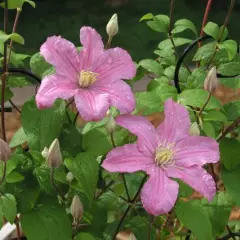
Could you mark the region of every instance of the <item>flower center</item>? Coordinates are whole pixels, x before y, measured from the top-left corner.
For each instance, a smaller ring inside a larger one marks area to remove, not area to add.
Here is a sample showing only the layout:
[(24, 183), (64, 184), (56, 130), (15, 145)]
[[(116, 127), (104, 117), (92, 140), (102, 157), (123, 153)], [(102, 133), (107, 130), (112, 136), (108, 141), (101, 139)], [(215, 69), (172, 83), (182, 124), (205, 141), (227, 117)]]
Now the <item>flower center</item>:
[(82, 70), (79, 75), (79, 83), (80, 87), (85, 88), (91, 85), (95, 82), (96, 82), (97, 78), (97, 73), (96, 73), (89, 71)]
[(172, 146), (168, 145), (170, 146), (164, 147), (158, 147), (158, 149), (156, 151), (155, 158), (155, 162), (156, 162), (158, 166), (166, 167), (168, 165), (174, 164), (174, 162), (173, 157), (174, 153), (172, 149)]

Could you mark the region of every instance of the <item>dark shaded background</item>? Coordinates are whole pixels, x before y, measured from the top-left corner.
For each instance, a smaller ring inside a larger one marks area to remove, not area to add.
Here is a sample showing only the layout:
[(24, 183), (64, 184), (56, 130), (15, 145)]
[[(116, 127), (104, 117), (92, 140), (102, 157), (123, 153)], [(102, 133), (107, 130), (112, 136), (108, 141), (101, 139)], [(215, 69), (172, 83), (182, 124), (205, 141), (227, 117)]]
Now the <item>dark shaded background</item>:
[[(24, 5), (17, 31), (25, 38), (25, 47), (17, 47), (18, 52), (23, 52), (34, 53), (38, 51), (41, 44), (45, 41), (46, 37), (53, 35), (61, 35), (79, 45), (79, 30), (81, 26), (88, 25), (97, 29), (105, 40), (107, 37), (105, 31), (106, 24), (113, 13), (118, 13), (120, 30), (118, 35), (113, 39), (113, 45), (118, 45), (128, 50), (136, 61), (153, 55), (152, 52), (156, 47), (158, 43), (164, 36), (149, 29), (144, 22), (139, 23), (139, 19), (145, 14), (149, 12), (156, 14), (168, 14), (169, 10), (169, 0), (131, 0), (119, 6), (114, 7), (106, 3), (107, 0), (35, 0), (37, 5), (34, 10), (28, 3)], [(202, 19), (207, 0), (175, 0), (176, 4), (174, 14), (174, 19), (187, 18), (191, 20), (200, 28)], [(210, 15), (209, 20), (222, 24), (226, 14), (230, 0), (214, 0), (213, 6)], [(229, 25), (230, 36), (236, 40), (240, 39), (239, 27), (240, 17), (240, 0), (237, 0), (237, 5), (231, 17), (231, 21)], [(15, 10), (10, 10), (10, 24), (10, 29), (15, 15)], [(3, 18), (3, 12), (1, 8), (0, 16)]]

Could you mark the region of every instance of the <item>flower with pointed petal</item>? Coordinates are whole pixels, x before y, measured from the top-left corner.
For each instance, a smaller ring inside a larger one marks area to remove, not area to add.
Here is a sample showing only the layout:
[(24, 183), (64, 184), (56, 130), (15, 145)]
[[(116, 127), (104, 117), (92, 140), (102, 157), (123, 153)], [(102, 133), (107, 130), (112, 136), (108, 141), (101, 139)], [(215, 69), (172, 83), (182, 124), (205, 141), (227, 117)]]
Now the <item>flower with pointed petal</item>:
[(188, 112), (182, 105), (175, 103), (172, 99), (168, 99), (165, 103), (165, 120), (155, 129), (151, 123), (145, 118), (140, 116), (126, 115), (119, 116), (115, 119), (117, 124), (128, 129), (132, 133), (138, 137), (136, 144), (129, 144), (113, 149), (107, 156), (102, 165), (107, 170), (111, 172), (126, 172), (130, 173), (138, 171), (144, 171), (149, 175), (149, 179), (145, 184), (141, 192), (141, 199), (144, 207), (148, 213), (156, 216), (162, 214), (169, 212), (173, 207), (176, 201), (178, 193), (179, 184), (170, 178), (178, 178), (205, 196), (211, 202), (216, 192), (216, 188), (213, 178), (201, 167), (207, 163), (216, 163), (219, 159), (219, 148), (218, 144), (215, 140), (208, 137), (198, 136), (192, 136), (189, 134), (190, 120)]
[(129, 85), (125, 83), (122, 79), (130, 79), (134, 77), (136, 73), (136, 67), (129, 54), (124, 50), (118, 47), (106, 50), (104, 50), (104, 45), (100, 36), (95, 30), (90, 27), (82, 27), (80, 30), (80, 40), (83, 46), (79, 53), (74, 45), (70, 42), (58, 36), (49, 37), (45, 43), (41, 46), (40, 53), (44, 56), (45, 60), (55, 67), (56, 73), (45, 77), (42, 81), (36, 96), (36, 102), (39, 109), (51, 107), (57, 98), (65, 99), (66, 100), (74, 97), (77, 109), (84, 120), (89, 121), (101, 120), (105, 115), (111, 105), (119, 109), (121, 113), (129, 113), (133, 111), (135, 107), (135, 101), (134, 96)]

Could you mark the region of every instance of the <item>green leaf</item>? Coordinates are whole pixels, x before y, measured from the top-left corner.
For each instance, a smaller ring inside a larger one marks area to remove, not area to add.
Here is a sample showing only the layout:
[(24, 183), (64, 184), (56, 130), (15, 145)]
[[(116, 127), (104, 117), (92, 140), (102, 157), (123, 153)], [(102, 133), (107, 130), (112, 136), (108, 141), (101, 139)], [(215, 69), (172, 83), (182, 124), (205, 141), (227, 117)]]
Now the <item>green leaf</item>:
[(240, 73), (240, 62), (228, 62), (230, 63), (221, 64), (218, 66), (217, 71), (218, 73), (223, 75), (226, 76), (232, 76), (239, 75)]
[(143, 92), (135, 93), (136, 100), (137, 104), (136, 110), (139, 112), (146, 114), (150, 114), (154, 112), (159, 112), (163, 111), (163, 103), (166, 99), (171, 98), (176, 99), (177, 97), (177, 92), (175, 87), (168, 85), (170, 84), (161, 83), (163, 84), (159, 84), (159, 86), (152, 91), (150, 92)]
[[(108, 140), (108, 135), (105, 129), (103, 128), (100, 129), (98, 128), (90, 131), (83, 135), (82, 146), (83, 150), (89, 152), (96, 156), (104, 155), (112, 149), (112, 143), (111, 145), (109, 138)], [(102, 140), (98, 141), (98, 144), (96, 144), (96, 139), (100, 139)]]
[(44, 147), (48, 147), (52, 142), (53, 140), (59, 136), (63, 123), (64, 116), (65, 112), (65, 104), (63, 100), (57, 100), (52, 108), (48, 109), (40, 110), (37, 108), (34, 98), (25, 103), (22, 109), (21, 120), (24, 131), (27, 137), (27, 141), (30, 149), (34, 150), (43, 151)]
[(76, 159), (71, 159), (69, 158), (65, 160), (65, 163), (67, 167), (72, 173), (78, 181), (79, 184), (81, 188), (81, 190), (88, 198), (90, 202), (93, 200), (95, 192), (98, 179), (99, 171), (99, 165), (96, 160), (95, 156), (85, 152), (77, 155)]
[(223, 26), (221, 26), (220, 29), (219, 33), (221, 33), (223, 28), (224, 28), (224, 31), (222, 36), (220, 40), (220, 41), (224, 41), (227, 37), (228, 35), (228, 31), (227, 27)]
[(208, 137), (214, 138), (216, 137), (215, 130), (213, 126), (210, 122), (203, 122), (203, 130)]
[(215, 110), (210, 110), (205, 113), (207, 114), (203, 114), (203, 117), (204, 121), (214, 121), (227, 122), (228, 120), (227, 116), (223, 113), (219, 111)]
[(6, 219), (7, 219), (12, 225), (14, 221), (17, 214), (17, 210), (15, 197), (13, 195), (9, 194), (5, 194), (4, 196), (1, 196), (0, 201), (0, 207), (1, 211)]
[(209, 218), (208, 214), (203, 208), (200, 200), (194, 200), (186, 202), (181, 202), (179, 201), (176, 206), (176, 214), (181, 223), (183, 223), (186, 227), (190, 229), (194, 235), (196, 235), (197, 239), (200, 240), (211, 240), (213, 239), (212, 234), (212, 225)]
[(43, 75), (45, 71), (49, 70), (52, 66), (48, 63), (46, 62), (44, 58), (40, 53), (37, 53), (33, 55), (30, 60), (30, 65), (31, 69), (33, 72), (34, 73), (40, 77), (42, 77), (42, 75)]
[(7, 81), (7, 83), (10, 88), (23, 87), (27, 86), (32, 84), (28, 79), (24, 77), (8, 76)]
[[(178, 100), (184, 105), (188, 105), (201, 108), (205, 103), (208, 97), (208, 92), (201, 89), (186, 89), (188, 90), (185, 90), (178, 96)], [(213, 109), (219, 109), (221, 108), (221, 104), (219, 100), (212, 96), (209, 102), (205, 108), (206, 110)]]
[[(5, 89), (4, 98), (5, 102), (12, 98), (13, 96), (13, 92), (9, 89), (11, 88), (7, 87)], [(0, 99), (2, 99), (2, 93), (0, 90)], [(1, 84), (0, 82), (0, 86), (1, 88)]]
[(162, 77), (151, 80), (149, 84), (147, 86), (147, 91), (152, 91), (154, 90), (162, 84), (168, 84), (169, 82), (168, 78), (164, 76), (162, 76)]
[(59, 206), (57, 202), (50, 200), (46, 199), (46, 200), (39, 202), (35, 208), (28, 212), (21, 214), (21, 223), (25, 234), (28, 240), (71, 240), (72, 236), (71, 223), (66, 213), (65, 208)]
[(202, 67), (194, 69), (192, 73), (188, 76), (187, 81), (187, 87), (188, 89), (199, 88), (203, 88), (203, 85), (207, 74), (206, 70)]
[(240, 88), (240, 77), (235, 77), (233, 78), (220, 78), (220, 83), (226, 86), (235, 90)]
[(184, 31), (188, 29), (192, 31), (196, 36), (197, 34), (197, 30), (195, 25), (194, 24), (194, 23), (187, 19), (181, 19), (177, 21), (176, 21), (174, 25), (174, 27), (172, 31), (173, 34), (179, 33)]
[(212, 56), (214, 52), (216, 47), (216, 43), (215, 42), (211, 42), (207, 44), (206, 44), (199, 48), (193, 58), (193, 61), (199, 61), (203, 59), (207, 59), (211, 57)]
[(224, 192), (219, 192), (210, 203), (208, 200), (204, 199), (202, 200), (202, 204), (204, 208), (204, 209), (209, 215), (210, 220), (212, 225), (213, 237), (217, 237), (223, 233), (228, 222), (229, 217), (231, 212), (231, 207), (232, 209), (231, 203), (228, 198), (226, 193)]
[(212, 22), (208, 22), (204, 28), (203, 29), (206, 34), (211, 36), (216, 40), (218, 40), (219, 34), (219, 29), (218, 25)]
[(81, 144), (82, 146), (82, 137), (76, 128), (73, 124), (65, 124), (59, 138), (60, 144), (62, 150), (65, 151), (75, 157), (82, 149)]
[(239, 116), (240, 118), (240, 101), (235, 101), (224, 105), (224, 109), (226, 113), (227, 117), (228, 115), (228, 120), (233, 121), (237, 119)]
[(157, 15), (153, 17), (153, 21), (148, 21), (147, 24), (152, 30), (159, 32), (167, 33), (168, 31), (170, 19), (169, 18), (167, 15)]
[(160, 56), (159, 63), (162, 65), (172, 66), (173, 64), (175, 67), (176, 61), (176, 56), (174, 55), (174, 51), (173, 49), (169, 49), (165, 50), (164, 49), (160, 50), (155, 50), (154, 53)]
[(24, 180), (24, 176), (17, 172), (14, 171), (10, 173), (6, 178), (6, 182), (9, 183), (14, 183), (19, 182)]
[(141, 66), (149, 72), (153, 72), (154, 73), (158, 76), (161, 76), (162, 75), (164, 70), (161, 65), (157, 62), (151, 59), (145, 59), (139, 62), (140, 67)]
[(20, 35), (16, 33), (6, 34), (2, 31), (0, 29), (0, 41), (4, 42), (3, 43), (10, 39), (20, 44), (24, 44), (24, 38)]
[[(173, 39), (174, 44), (176, 47), (188, 44), (192, 42), (192, 40), (190, 39), (178, 37), (176, 37), (174, 38)], [(174, 47), (170, 39), (166, 39), (166, 40), (161, 41), (158, 46), (158, 48), (162, 49), (166, 49), (164, 50), (169, 49), (174, 48)]]
[(224, 185), (226, 189), (226, 192), (231, 199), (236, 205), (240, 206), (240, 190), (239, 192), (240, 186), (240, 166), (230, 171), (228, 171), (223, 165), (221, 168), (221, 175)]
[(232, 40), (227, 40), (223, 42), (218, 44), (218, 47), (221, 49), (226, 49), (228, 53), (229, 59), (230, 61), (234, 58), (237, 53), (237, 45), (236, 41)]
[(139, 21), (140, 22), (144, 20), (148, 20), (153, 19), (154, 15), (152, 13), (148, 13), (144, 15)]
[(90, 233), (82, 232), (80, 233), (73, 239), (78, 240), (96, 240), (96, 238)]
[[(8, 0), (8, 9), (11, 9), (22, 8), (22, 5), (26, 2), (30, 4), (31, 6), (35, 8), (36, 6), (35, 2), (28, 0)], [(0, 6), (4, 8), (5, 6), (4, 2), (0, 4)]]
[(19, 213), (22, 213), (27, 212), (33, 209), (34, 208), (37, 201), (40, 195), (40, 189), (33, 189), (25, 188), (20, 194), (18, 198), (18, 207)]
[(12, 148), (20, 145), (27, 141), (27, 138), (22, 127), (21, 128), (20, 127), (14, 135), (9, 144), (10, 147)]
[(238, 140), (231, 138), (225, 138), (220, 141), (220, 151), (221, 161), (224, 165), (227, 170), (232, 170), (237, 167), (238, 164), (240, 164), (240, 150), (239, 152), (240, 147), (240, 143)]

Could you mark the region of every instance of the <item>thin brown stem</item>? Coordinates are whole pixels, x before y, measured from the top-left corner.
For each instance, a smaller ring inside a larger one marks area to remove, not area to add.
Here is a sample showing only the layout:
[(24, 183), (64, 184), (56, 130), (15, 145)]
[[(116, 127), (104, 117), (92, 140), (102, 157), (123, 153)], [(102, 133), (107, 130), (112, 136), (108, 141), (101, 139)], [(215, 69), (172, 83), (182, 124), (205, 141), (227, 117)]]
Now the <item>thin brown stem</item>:
[(131, 202), (133, 203), (133, 204), (129, 204), (129, 205), (125, 211), (115, 231), (113, 236), (112, 240), (115, 240), (118, 233), (128, 213), (134, 205), (134, 202), (135, 203), (137, 199), (144, 184), (147, 178), (147, 176), (145, 176), (142, 180), (142, 181), (137, 192)]
[(106, 44), (105, 49), (109, 49), (111, 45), (112, 40), (112, 36), (109, 35), (108, 38), (108, 40)]
[(4, 182), (6, 175), (7, 164), (4, 160), (3, 165), (3, 173), (2, 177), (0, 181), (0, 185)]
[(73, 121), (74, 126), (75, 125), (78, 117), (79, 115), (79, 113), (77, 112)]
[[(21, 10), (20, 8), (17, 8), (17, 11), (16, 16), (14, 22), (12, 33), (15, 33), (17, 28), (18, 21), (20, 16)], [(7, 63), (11, 62), (10, 61), (12, 48), (13, 46), (13, 40), (11, 39), (9, 47), (9, 53)]]
[(16, 110), (17, 112), (21, 113), (21, 111), (14, 103), (10, 98), (9, 102)]
[(229, 226), (227, 225), (226, 227), (230, 235), (231, 233), (232, 237), (230, 237), (234, 240), (236, 240), (236, 238), (233, 234), (232, 236), (232, 232)]
[(211, 174), (215, 183), (216, 187), (216, 189), (218, 189), (217, 182), (217, 177), (214, 170), (214, 166), (213, 163), (211, 163), (209, 164), (210, 168)]
[(240, 117), (238, 118), (227, 128), (225, 129), (227, 130), (223, 131), (222, 135), (217, 139), (218, 142), (222, 140), (225, 136), (236, 128), (240, 123)]
[(149, 220), (148, 231), (148, 240), (151, 240), (151, 234), (152, 226), (153, 218), (150, 214), (149, 216)]
[[(233, 10), (236, 0), (231, 0), (231, 2), (226, 16), (223, 27), (221, 30), (221, 31), (218, 37), (218, 42), (217, 40), (218, 44), (221, 40), (224, 33), (225, 29), (227, 26), (229, 22), (231, 14)], [(207, 66), (208, 67), (210, 66), (214, 59), (214, 57), (215, 57), (218, 50), (218, 47), (216, 42), (216, 45), (215, 50)]]
[(123, 182), (124, 184), (125, 190), (127, 197), (128, 201), (130, 201), (131, 200), (127, 185), (127, 184), (124, 173), (120, 174), (122, 175)]
[(205, 103), (201, 109), (198, 116), (200, 117), (202, 114), (202, 113), (209, 102), (211, 98), (212, 94), (210, 93), (209, 92), (208, 97)]
[(169, 26), (169, 33), (171, 33), (173, 26), (173, 20), (174, 22), (173, 16), (174, 4), (174, 0), (170, 0), (170, 11), (169, 15), (170, 19)]
[(17, 240), (20, 240), (21, 238), (21, 233), (20, 228), (19, 219), (16, 215), (15, 221), (16, 229), (17, 236)]
[(51, 168), (51, 175), (50, 173), (51, 177), (51, 182), (53, 187), (59, 195), (64, 203), (65, 199), (64, 193), (63, 195), (61, 192), (62, 191), (59, 191), (58, 187), (56, 185), (54, 177), (54, 172), (55, 168)]
[[(5, 122), (5, 108), (4, 104), (5, 102), (5, 91), (7, 75), (8, 70), (7, 57), (7, 41), (5, 41), (4, 45), (4, 49), (3, 66), (3, 73), (1, 76), (2, 85), (1, 92), (1, 118), (2, 136), (4, 141), (6, 141), (6, 137)], [(7, 33), (8, 19), (8, 0), (4, 0), (4, 5), (5, 3), (4, 10), (4, 32)]]
[(116, 144), (115, 144), (113, 132), (111, 132), (110, 135), (111, 142), (113, 147), (116, 148)]

